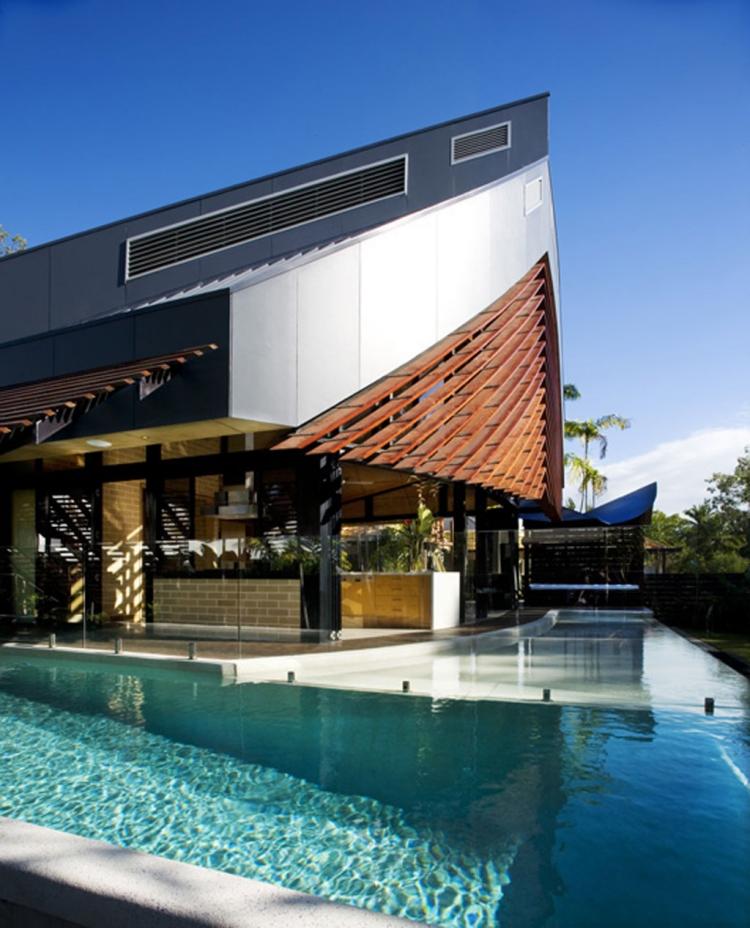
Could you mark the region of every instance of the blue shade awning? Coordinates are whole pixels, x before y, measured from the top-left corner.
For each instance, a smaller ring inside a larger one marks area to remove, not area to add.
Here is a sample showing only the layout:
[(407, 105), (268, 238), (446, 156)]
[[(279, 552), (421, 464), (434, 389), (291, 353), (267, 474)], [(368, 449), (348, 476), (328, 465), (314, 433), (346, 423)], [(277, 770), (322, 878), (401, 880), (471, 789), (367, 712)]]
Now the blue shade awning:
[[(564, 509), (561, 522), (563, 526), (579, 527), (616, 526), (647, 524), (651, 522), (651, 516), (657, 492), (657, 483), (654, 482), (611, 501), (605, 503), (585, 513), (581, 513), (574, 510)], [(530, 509), (526, 510), (522, 507), (520, 514), (526, 526), (530, 528), (549, 526), (559, 526), (560, 522), (554, 522), (539, 509)]]

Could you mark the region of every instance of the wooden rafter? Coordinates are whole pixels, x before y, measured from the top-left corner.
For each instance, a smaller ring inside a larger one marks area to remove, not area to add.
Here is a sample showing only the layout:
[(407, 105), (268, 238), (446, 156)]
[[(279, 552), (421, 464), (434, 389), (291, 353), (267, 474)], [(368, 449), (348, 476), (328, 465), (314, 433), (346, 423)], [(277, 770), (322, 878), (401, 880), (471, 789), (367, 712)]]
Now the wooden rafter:
[(210, 344), (182, 350), (177, 353), (158, 356), (27, 383), (0, 389), (0, 454), (29, 442), (41, 443), (120, 389), (138, 383), (141, 400), (170, 379), (174, 370), (191, 358), (200, 357), (218, 346)]

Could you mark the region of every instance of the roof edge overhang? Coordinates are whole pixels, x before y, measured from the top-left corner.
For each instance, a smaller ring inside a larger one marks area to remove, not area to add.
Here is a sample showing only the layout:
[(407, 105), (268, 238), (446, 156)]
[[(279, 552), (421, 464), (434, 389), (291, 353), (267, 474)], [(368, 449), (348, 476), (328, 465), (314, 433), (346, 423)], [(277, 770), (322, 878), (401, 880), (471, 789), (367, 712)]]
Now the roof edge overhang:
[(156, 216), (160, 213), (186, 206), (209, 198), (230, 194), (253, 184), (277, 181), (297, 172), (301, 172), (372, 150), (431, 132), (485, 117), (495, 113), (547, 99), (551, 96), (549, 91), (544, 91), (468, 114), (431, 124), (409, 132), (401, 133), (340, 152), (267, 174), (254, 177), (220, 188), (208, 191), (150, 209), (47, 241), (1, 257), (0, 261), (12, 261), (41, 249), (73, 240), (82, 236), (110, 229), (122, 224), (134, 222)]

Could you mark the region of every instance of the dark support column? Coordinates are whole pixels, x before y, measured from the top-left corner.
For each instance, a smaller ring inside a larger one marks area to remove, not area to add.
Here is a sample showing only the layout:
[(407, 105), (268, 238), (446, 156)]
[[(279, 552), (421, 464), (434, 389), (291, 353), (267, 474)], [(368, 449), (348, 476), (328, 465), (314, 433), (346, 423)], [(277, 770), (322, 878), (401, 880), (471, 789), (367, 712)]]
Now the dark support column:
[(321, 640), (332, 637), (340, 631), (341, 625), (340, 592), (340, 579), (338, 574), (340, 529), (341, 525), (341, 468), (337, 459), (333, 455), (301, 457), (297, 470), (298, 523), (300, 535), (318, 539), (320, 547), (319, 572), (317, 576), (307, 575), (303, 578), (305, 603), (309, 625), (313, 629), (318, 629)]
[(146, 472), (143, 505), (143, 537), (146, 550), (144, 556), (144, 610), (147, 623), (153, 621), (153, 605), (154, 573), (158, 561), (157, 544), (160, 528), (159, 524), (160, 502), (163, 484), (163, 478), (161, 472), (161, 445), (151, 445), (146, 447)]
[(466, 578), (467, 560), (466, 555), (467, 551), (466, 542), (466, 512), (465, 508), (466, 492), (464, 483), (453, 483), (453, 507), (452, 512), (454, 539), (454, 569), (459, 571), (461, 576), (460, 611), (460, 622), (464, 623), (466, 616), (466, 603), (467, 587)]
[(476, 553), (474, 583), (475, 595), (475, 615), (478, 620), (487, 619), (491, 587), (491, 572), (490, 567), (491, 541), (488, 529), (487, 510), (487, 494), (482, 488), (476, 487), (475, 492), (475, 518), (476, 540)]
[(320, 617), (321, 629), (336, 634), (341, 630), (340, 580), (338, 572), (340, 531), (341, 527), (341, 469), (337, 459), (332, 456), (326, 456), (321, 460), (320, 533), (321, 546), (320, 569)]
[(448, 484), (444, 483), (440, 483), (438, 490), (438, 509), (437, 514), (443, 517), (447, 517), (449, 515), (448, 508)]

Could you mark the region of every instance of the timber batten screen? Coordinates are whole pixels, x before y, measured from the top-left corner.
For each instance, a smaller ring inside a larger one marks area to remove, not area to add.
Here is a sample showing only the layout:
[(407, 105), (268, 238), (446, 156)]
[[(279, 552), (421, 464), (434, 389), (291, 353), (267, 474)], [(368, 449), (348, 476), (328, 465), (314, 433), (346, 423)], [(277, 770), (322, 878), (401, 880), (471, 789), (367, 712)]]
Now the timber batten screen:
[(465, 482), (512, 497), (536, 501), (548, 514), (559, 518), (562, 492), (562, 417), (557, 328), (549, 265), (546, 256), (497, 301), (420, 355), (303, 426), (275, 447), (280, 450), (301, 450), (311, 454), (339, 454), (341, 460), (391, 468), (438, 479)]
[(173, 372), (189, 361), (217, 348), (216, 344), (208, 344), (168, 354), (150, 357), (4, 388), (0, 388), (0, 454), (28, 442), (40, 443), (86, 412), (98, 405), (114, 392), (137, 383), (142, 400), (172, 378)]

